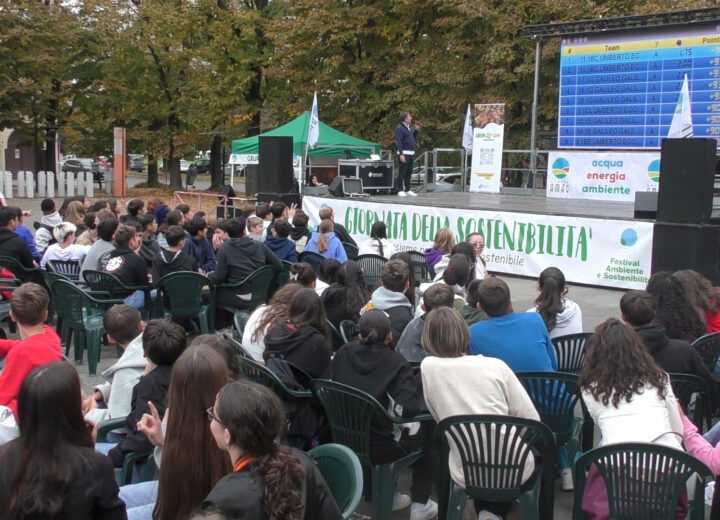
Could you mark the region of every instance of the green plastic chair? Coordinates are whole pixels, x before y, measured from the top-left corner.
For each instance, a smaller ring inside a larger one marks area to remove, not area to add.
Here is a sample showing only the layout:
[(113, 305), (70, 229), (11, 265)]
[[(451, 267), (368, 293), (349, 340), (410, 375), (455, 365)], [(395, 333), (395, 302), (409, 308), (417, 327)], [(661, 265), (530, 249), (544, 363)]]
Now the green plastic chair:
[(716, 367), (720, 356), (720, 332), (707, 334), (695, 340), (691, 345), (700, 355), (707, 368), (717, 377)]
[[(90, 376), (95, 376), (97, 364), (99, 359), (102, 336), (104, 332), (103, 321), (103, 313), (113, 305), (123, 303), (120, 299), (99, 300), (95, 298), (72, 283), (66, 280), (59, 279), (52, 282), (52, 289), (58, 300), (63, 303), (63, 327), (67, 327), (68, 337), (72, 335), (73, 339), (75, 362), (80, 364), (83, 359), (83, 349), (88, 351), (88, 367)], [(65, 354), (69, 353), (70, 343), (68, 338)]]
[(359, 255), (356, 260), (362, 271), (367, 288), (372, 291), (380, 285), (382, 269), (387, 260), (383, 256), (371, 254)]
[(342, 245), (345, 251), (348, 260), (356, 260), (359, 254), (359, 248), (354, 244), (347, 242), (342, 242)]
[(525, 388), (541, 418), (541, 422), (549, 427), (555, 436), (556, 445), (567, 445), (570, 459), (573, 460), (580, 447), (580, 439), (582, 431), (583, 419), (575, 416), (575, 409), (581, 398), (580, 389), (577, 383), (579, 377), (574, 374), (550, 372), (520, 372), (515, 374)]
[(326, 322), (329, 330), (330, 330), (331, 334), (339, 343), (338, 347), (344, 344), (344, 339), (341, 333), (338, 329), (330, 320), (326, 318)]
[[(166, 275), (156, 282), (155, 286), (158, 290), (157, 301), (159, 306), (163, 306), (165, 319), (181, 319), (198, 318), (202, 334), (209, 334), (214, 331), (214, 322), (215, 286), (207, 277), (198, 273), (189, 271), (178, 271)], [(204, 305), (202, 295), (206, 288), (209, 292), (209, 303)]]
[[(499, 415), (463, 415), (444, 419), (437, 426), (435, 432), (439, 444), (440, 464), (440, 477), (438, 483), (439, 509), (438, 518), (453, 520), (462, 520), (467, 496), (484, 501), (511, 502), (519, 499), (522, 507), (522, 519), (553, 519), (554, 497), (554, 453), (555, 445), (553, 433), (548, 427), (539, 421)], [(449, 459), (451, 444), (456, 449), (462, 465), (465, 487), (461, 488), (452, 480), (449, 470)], [(540, 451), (542, 462), (536, 462), (536, 472), (527, 483), (521, 482), (526, 462), (533, 455), (533, 450)]]
[(230, 342), (233, 346), (235, 350), (236, 357), (241, 358), (245, 358), (253, 361), (253, 358), (249, 352), (242, 346), (241, 342), (234, 338), (231, 334), (227, 332), (222, 332), (221, 336)]
[(342, 320), (339, 325), (339, 331), (343, 341), (343, 343), (347, 343), (353, 340), (355, 336), (358, 332), (358, 324), (351, 320)]
[[(21, 283), (19, 279), (13, 278), (0, 278), (0, 290), (12, 292), (15, 288), (19, 287)], [(2, 300), (0, 303), (0, 322), (8, 320), (10, 315), (10, 300)], [(3, 329), (0, 327), (0, 339), (5, 339), (6, 336)]]
[[(680, 373), (669, 373), (670, 380), (673, 392), (692, 421), (698, 428), (702, 432), (704, 422), (709, 430), (711, 426), (712, 418), (712, 413), (710, 401), (710, 390), (706, 380), (694, 374)], [(692, 399), (697, 394), (698, 398), (695, 402), (694, 410), (690, 414), (689, 409)]]
[(23, 282), (34, 282), (42, 284), (42, 270), (38, 268), (25, 268), (19, 261), (12, 257), (0, 256), (0, 268), (4, 267), (13, 273), (17, 279), (19, 279)]
[[(254, 271), (243, 280), (235, 283), (224, 283), (216, 285), (216, 295), (226, 290), (236, 290), (242, 287), (247, 287), (251, 295), (248, 308), (238, 311), (249, 315), (255, 308), (266, 303), (269, 295), (272, 283), (275, 277), (276, 271), (275, 266), (266, 265)], [(216, 305), (234, 314), (238, 309), (220, 305), (216, 301)]]
[(304, 399), (312, 397), (312, 392), (308, 390), (297, 390), (289, 387), (273, 372), (263, 365), (255, 361), (251, 358), (242, 357), (238, 359), (241, 371), (246, 378), (252, 381), (267, 387), (274, 391), (281, 399)]
[[(130, 453), (125, 456), (119, 477), (117, 477), (118, 485), (121, 486), (131, 484), (135, 467), (138, 466), (140, 482), (155, 480), (157, 469), (153, 456), (153, 451), (145, 452)], [(116, 430), (126, 434), (126, 417), (120, 417), (102, 421), (98, 424), (96, 442), (107, 442), (107, 434)]]
[(391, 463), (375, 465), (370, 460), (370, 434), (372, 418), (376, 415), (384, 416), (395, 424), (401, 424), (420, 421), (433, 421), (429, 415), (423, 415), (412, 418), (401, 418), (390, 415), (378, 401), (368, 394), (353, 387), (329, 380), (316, 379), (312, 383), (313, 392), (321, 401), (330, 424), (333, 442), (347, 446), (357, 455), (363, 467), (370, 471), (372, 483), (372, 507), (374, 520), (389, 520), (392, 515), (392, 501), (397, 478), (400, 473), (411, 466), (421, 455), (422, 450), (418, 449)]
[(82, 275), (85, 282), (92, 291), (98, 291), (108, 293), (111, 297), (116, 298), (118, 294), (140, 290), (145, 293), (145, 303), (144, 308), (152, 317), (153, 308), (149, 286), (140, 285), (140, 286), (127, 285), (120, 281), (115, 275), (101, 271), (93, 270), (85, 270)]
[(233, 336), (237, 338), (239, 342), (242, 342), (245, 326), (250, 316), (249, 314), (240, 312), (236, 312), (233, 319), (234, 327)]
[(435, 272), (433, 268), (429, 266), (423, 261), (419, 262), (412, 260), (411, 263), (411, 268), (412, 268), (415, 281), (415, 286), (418, 287), (423, 283), (428, 283), (433, 281), (435, 277)]
[(412, 263), (413, 262), (425, 263), (426, 261), (424, 253), (420, 252), (421, 251), (409, 250), (411, 251), (406, 251), (409, 255), (411, 259)]
[(320, 266), (325, 259), (322, 255), (315, 252), (308, 251), (304, 251), (298, 254), (298, 262), (306, 262), (313, 266), (316, 273), (319, 272)]
[(579, 374), (584, 364), (586, 343), (588, 339), (592, 336), (592, 333), (580, 333), (570, 335), (560, 336), (553, 339), (553, 344), (556, 355), (558, 366), (557, 371), (566, 373)]
[[(687, 453), (663, 445), (644, 443), (621, 443), (608, 445), (591, 450), (580, 457), (575, 463), (575, 485), (573, 519), (580, 520), (587, 517), (581, 510), (582, 498), (586, 488), (587, 473), (592, 465), (596, 468), (607, 489), (610, 518), (628, 520), (675, 520), (676, 508), (688, 480), (694, 476), (699, 480), (711, 478), (712, 474), (706, 465)], [(693, 497), (687, 497), (693, 502), (688, 518), (692, 520), (704, 519), (704, 484), (696, 482)]]
[(345, 519), (349, 519), (358, 507), (363, 491), (363, 477), (362, 466), (358, 457), (351, 449), (340, 444), (328, 443), (314, 448), (308, 452), (317, 464), (335, 500)]
[(81, 263), (74, 260), (49, 260), (47, 264), (47, 269), (54, 273), (62, 275), (74, 282), (80, 281), (80, 277)]

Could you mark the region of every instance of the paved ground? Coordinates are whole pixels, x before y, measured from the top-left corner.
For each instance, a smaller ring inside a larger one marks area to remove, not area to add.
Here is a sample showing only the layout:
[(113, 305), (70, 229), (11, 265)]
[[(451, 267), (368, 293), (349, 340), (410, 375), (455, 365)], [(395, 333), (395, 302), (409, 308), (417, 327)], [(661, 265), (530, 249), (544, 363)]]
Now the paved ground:
[[(623, 291), (601, 288), (570, 285), (568, 297), (578, 303), (583, 312), (583, 325), (585, 331), (592, 331), (594, 327), (609, 317), (619, 317), (619, 300)], [(518, 311), (524, 311), (532, 306), (537, 293), (536, 280), (505, 276), (501, 276), (510, 287), (514, 308)], [(556, 496), (555, 518), (560, 519), (570, 518), (572, 509), (572, 493), (560, 491), (558, 486)], [(33, 211), (33, 216), (25, 219), (25, 225), (32, 229), (32, 222), (41, 216), (39, 208), (39, 200), (22, 200), (14, 201), (22, 207)], [(89, 377), (86, 363), (77, 367), (81, 377), (84, 391), (89, 393), (94, 386), (103, 380), (99, 377)], [(117, 360), (114, 346), (107, 346), (102, 349), (100, 362), (98, 368), (98, 374)], [(370, 518), (370, 509), (369, 504), (362, 502), (358, 512), (357, 518)], [(404, 492), (409, 493), (409, 477), (406, 473), (399, 481), (398, 488)], [(393, 520), (405, 519), (409, 518), (409, 508), (393, 515)], [(472, 519), (471, 506), (467, 507), (465, 519)], [(521, 514), (516, 518), (522, 518)]]

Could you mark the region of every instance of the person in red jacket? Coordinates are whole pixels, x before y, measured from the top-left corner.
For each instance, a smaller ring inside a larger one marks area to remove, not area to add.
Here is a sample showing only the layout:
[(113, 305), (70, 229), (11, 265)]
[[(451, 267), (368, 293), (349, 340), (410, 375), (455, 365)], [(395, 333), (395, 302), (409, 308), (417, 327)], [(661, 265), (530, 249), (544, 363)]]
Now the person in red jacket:
[(10, 303), (12, 320), (17, 323), (20, 340), (0, 340), (0, 359), (5, 357), (5, 366), (0, 375), (0, 405), (9, 407), (17, 417), (17, 398), (23, 380), (36, 367), (44, 364), (62, 360), (62, 353), (60, 339), (53, 329), (43, 324), (47, 321), (49, 298), (47, 291), (40, 285), (33, 283), (25, 283), (15, 290)]

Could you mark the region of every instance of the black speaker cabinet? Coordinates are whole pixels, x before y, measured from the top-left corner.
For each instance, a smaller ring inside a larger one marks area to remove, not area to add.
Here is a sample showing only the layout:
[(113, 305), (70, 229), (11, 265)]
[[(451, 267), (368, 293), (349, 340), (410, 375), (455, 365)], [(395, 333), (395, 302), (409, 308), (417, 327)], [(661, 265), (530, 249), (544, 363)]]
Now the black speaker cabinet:
[(644, 192), (638, 191), (635, 192), (634, 211), (634, 218), (639, 219), (656, 219), (657, 215), (658, 197), (658, 192)]
[(651, 272), (664, 271), (673, 271), (685, 269), (692, 269), (702, 274), (717, 286), (718, 280), (718, 264), (720, 252), (720, 226), (713, 225), (681, 224), (657, 222), (654, 227)]
[(343, 197), (343, 190), (342, 181), (345, 177), (339, 175), (334, 178), (328, 187), (328, 190), (331, 195), (335, 197)]
[(293, 188), (293, 170), (292, 155), (293, 141), (292, 137), (259, 137), (259, 165), (258, 192), (264, 192), (287, 193), (291, 192)]
[(667, 222), (708, 224), (711, 218), (717, 141), (713, 139), (689, 138), (691, 139), (666, 139), (662, 140), (660, 175), (657, 214), (657, 221)]
[(260, 191), (259, 186), (259, 164), (251, 164), (246, 166), (245, 173), (245, 192), (247, 196), (252, 196)]

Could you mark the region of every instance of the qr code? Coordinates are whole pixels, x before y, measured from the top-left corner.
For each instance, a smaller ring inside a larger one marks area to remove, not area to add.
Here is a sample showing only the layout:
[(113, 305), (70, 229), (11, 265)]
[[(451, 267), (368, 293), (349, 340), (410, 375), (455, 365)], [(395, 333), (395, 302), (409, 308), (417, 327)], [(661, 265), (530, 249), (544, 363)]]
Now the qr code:
[(480, 164), (494, 164), (494, 158), (495, 150), (492, 148), (482, 148), (477, 152), (479, 155), (478, 159)]

